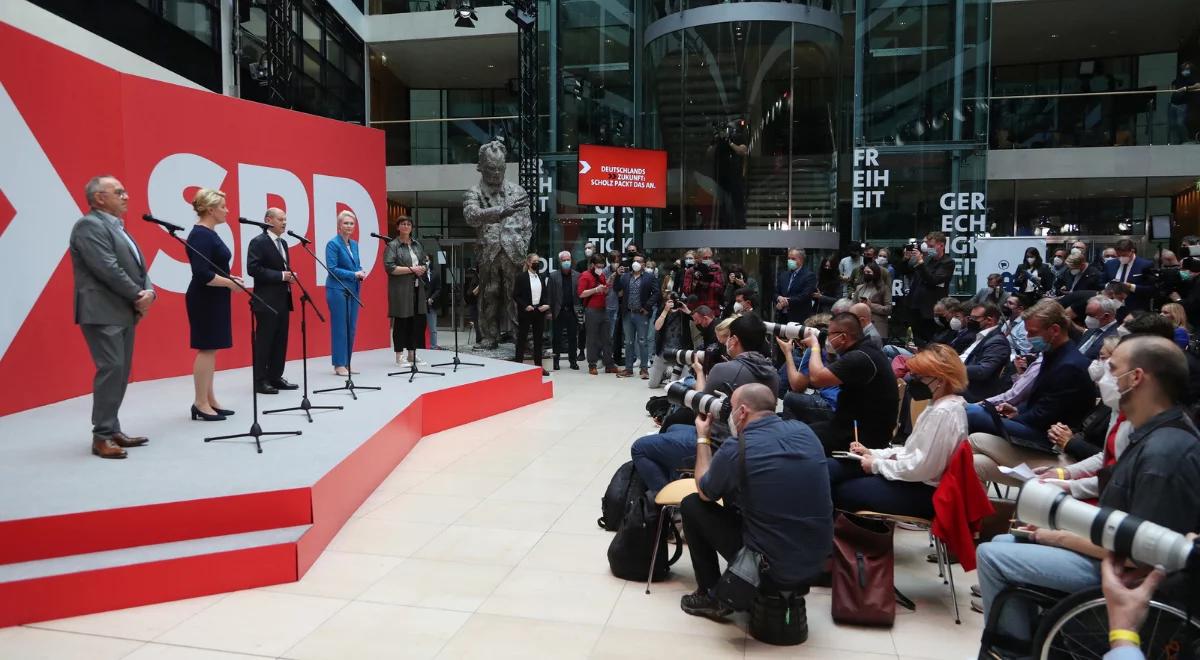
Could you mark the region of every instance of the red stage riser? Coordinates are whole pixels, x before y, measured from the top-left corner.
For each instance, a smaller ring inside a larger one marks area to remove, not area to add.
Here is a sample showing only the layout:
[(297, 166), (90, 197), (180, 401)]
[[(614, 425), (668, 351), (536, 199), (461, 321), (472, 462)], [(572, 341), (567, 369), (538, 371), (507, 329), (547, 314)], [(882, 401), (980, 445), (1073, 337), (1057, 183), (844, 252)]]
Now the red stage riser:
[(0, 584), (0, 628), (68, 617), (296, 581), (295, 545), (289, 543), (51, 577)]
[[(346, 521), (413, 448), (421, 437), (553, 397), (553, 383), (543, 382), (539, 371), (530, 370), (422, 395), (309, 489), (297, 489), (53, 517), (48, 527), (60, 540), (73, 539), (61, 525), (63, 520), (74, 518), (87, 526), (119, 513), (124, 527), (144, 532), (145, 514), (166, 521), (165, 511), (183, 511), (180, 507), (199, 506), (201, 512), (172, 519), (175, 530), (197, 518), (228, 516), (235, 525), (236, 514), (244, 511), (265, 512), (283, 496), (293, 509), (295, 494), (303, 494), (306, 520), (267, 527), (284, 527), (311, 522), (312, 527), (295, 543), (0, 584), (0, 627), (9, 626), (295, 581), (305, 574)], [(8, 522), (27, 525), (26, 531), (47, 523), (41, 519)], [(0, 527), (0, 538), (31, 539), (27, 536), (5, 536), (8, 530)], [(17, 556), (30, 554), (31, 550), (4, 548)], [(194, 533), (183, 538), (200, 538), (214, 535)], [(56, 552), (41, 542), (42, 551)], [(139, 542), (114, 547), (146, 545)]]

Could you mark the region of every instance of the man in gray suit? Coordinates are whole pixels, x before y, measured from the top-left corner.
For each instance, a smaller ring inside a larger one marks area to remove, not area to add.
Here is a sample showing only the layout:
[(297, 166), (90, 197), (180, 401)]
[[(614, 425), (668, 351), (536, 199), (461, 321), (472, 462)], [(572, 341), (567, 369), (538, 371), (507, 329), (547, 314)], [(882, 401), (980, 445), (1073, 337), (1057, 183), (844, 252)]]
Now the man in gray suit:
[(148, 442), (148, 438), (127, 436), (121, 430), (118, 415), (130, 375), (135, 325), (157, 299), (148, 275), (144, 256), (124, 227), (124, 216), (127, 210), (128, 196), (121, 182), (111, 175), (101, 175), (91, 179), (84, 190), (91, 210), (74, 224), (70, 238), (70, 251), (74, 275), (74, 298), (75, 322), (79, 324), (97, 368), (94, 380), (92, 420), (93, 426), (92, 453), (102, 458), (119, 459), (127, 457), (124, 448), (140, 446)]

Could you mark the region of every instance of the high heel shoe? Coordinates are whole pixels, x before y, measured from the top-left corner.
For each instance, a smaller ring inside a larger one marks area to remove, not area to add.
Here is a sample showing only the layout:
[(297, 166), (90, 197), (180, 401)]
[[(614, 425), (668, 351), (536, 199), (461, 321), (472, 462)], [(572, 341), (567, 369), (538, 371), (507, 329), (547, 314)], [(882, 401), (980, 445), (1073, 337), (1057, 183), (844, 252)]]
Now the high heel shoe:
[(207, 421), (222, 421), (226, 419), (226, 417), (218, 412), (218, 414), (208, 414), (201, 411), (193, 404), (191, 407), (191, 420), (196, 421), (196, 420)]
[(232, 410), (223, 409), (214, 407), (215, 412), (219, 415), (222, 415), (226, 417), (233, 416), (236, 412)]

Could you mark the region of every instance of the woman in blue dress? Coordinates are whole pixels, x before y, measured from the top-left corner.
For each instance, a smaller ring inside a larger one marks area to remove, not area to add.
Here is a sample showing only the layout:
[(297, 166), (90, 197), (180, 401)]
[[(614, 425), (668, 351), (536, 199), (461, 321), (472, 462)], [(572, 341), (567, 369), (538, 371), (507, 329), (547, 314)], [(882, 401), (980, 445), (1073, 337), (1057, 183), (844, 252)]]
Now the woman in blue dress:
[(325, 250), (326, 263), (334, 281), (327, 281), (325, 288), (327, 302), (330, 315), (331, 356), (335, 374), (345, 376), (349, 374), (350, 357), (353, 349), (359, 306), (355, 299), (345, 295), (345, 288), (358, 297), (361, 281), (367, 276), (361, 265), (358, 242), (351, 239), (357, 224), (356, 216), (351, 211), (342, 211), (337, 218), (338, 234), (327, 243)]
[(190, 412), (192, 420), (221, 421), (235, 412), (221, 408), (212, 389), (217, 350), (232, 347), (230, 298), (232, 289), (242, 282), (239, 278), (230, 275), (231, 252), (214, 229), (224, 223), (228, 213), (224, 192), (201, 188), (193, 198), (193, 207), (198, 217), (187, 238), (192, 277), (185, 295), (186, 308), (190, 327), (190, 346), (198, 351), (194, 363), (194, 378), (195, 398)]

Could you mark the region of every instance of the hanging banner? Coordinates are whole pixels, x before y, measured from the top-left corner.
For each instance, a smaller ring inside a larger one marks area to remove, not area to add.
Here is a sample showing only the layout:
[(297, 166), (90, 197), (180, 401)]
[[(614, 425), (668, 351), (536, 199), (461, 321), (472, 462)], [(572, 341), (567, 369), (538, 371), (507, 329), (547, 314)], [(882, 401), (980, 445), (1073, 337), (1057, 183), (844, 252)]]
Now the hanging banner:
[(578, 203), (582, 205), (666, 208), (667, 153), (663, 151), (592, 145), (579, 145)]

